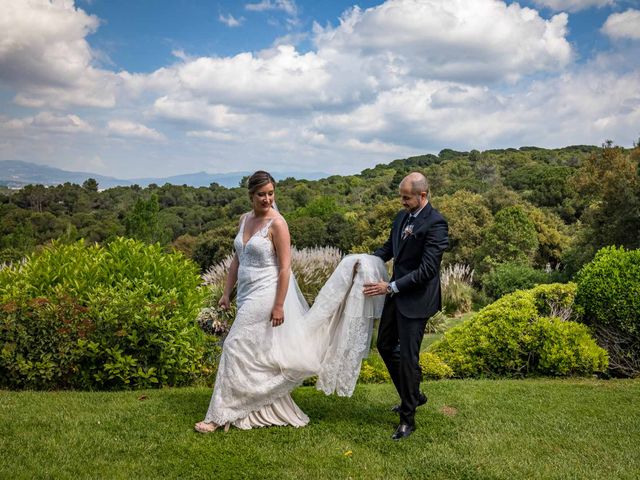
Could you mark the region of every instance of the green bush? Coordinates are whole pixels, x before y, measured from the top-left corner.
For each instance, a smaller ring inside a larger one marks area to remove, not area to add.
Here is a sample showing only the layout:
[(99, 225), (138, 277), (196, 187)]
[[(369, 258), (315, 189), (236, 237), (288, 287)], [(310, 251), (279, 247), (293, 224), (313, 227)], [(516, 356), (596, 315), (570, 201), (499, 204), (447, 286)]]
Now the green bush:
[[(363, 363), (360, 371), (359, 382), (364, 383), (390, 383), (391, 379), (390, 375), (381, 357), (374, 351)], [(420, 352), (419, 364), (422, 371), (423, 378), (435, 380), (453, 377), (453, 370), (434, 353), (426, 352)]]
[(588, 264), (578, 273), (576, 280), (578, 287), (576, 298), (576, 303), (582, 308), (585, 321), (593, 325), (612, 326), (617, 327), (631, 335), (640, 337), (640, 250), (634, 250), (626, 251), (623, 247), (617, 248), (612, 246), (601, 249), (592, 262)]
[(493, 299), (497, 299), (505, 295), (521, 289), (530, 289), (539, 284), (550, 283), (550, 275), (542, 271), (521, 263), (505, 263), (499, 265), (494, 269), (485, 275), (482, 282), (485, 293)]
[(430, 352), (420, 352), (419, 363), (422, 373), (423, 379), (431, 379), (435, 380), (453, 377), (454, 372), (437, 354)]
[(82, 241), (68, 245), (54, 243), (28, 258), (24, 264), (0, 270), (0, 386), (11, 388), (47, 388), (113, 389), (186, 384), (202, 373), (205, 339), (195, 320), (207, 291), (201, 288), (197, 265), (178, 254), (165, 254), (159, 245), (147, 245), (135, 240), (119, 238), (105, 246), (85, 245)]
[(364, 360), (360, 371), (359, 382), (364, 383), (387, 383), (391, 382), (391, 378), (384, 362), (379, 355), (372, 353), (368, 358)]
[(640, 376), (640, 250), (626, 250), (622, 247), (618, 248), (612, 246), (601, 249), (596, 255), (593, 261), (584, 266), (576, 276), (577, 288), (576, 302), (583, 316), (583, 321), (594, 329), (599, 342), (606, 347), (610, 355), (610, 366), (613, 374), (627, 376)]
[(528, 291), (521, 290), (507, 295), (483, 309), (475, 316), (461, 325), (446, 332), (442, 340), (435, 342), (429, 350), (437, 355), (454, 371), (455, 377), (550, 375), (586, 375), (604, 371), (607, 367), (607, 352), (596, 345), (586, 326), (569, 320), (576, 288), (575, 284), (553, 284), (539, 286)]

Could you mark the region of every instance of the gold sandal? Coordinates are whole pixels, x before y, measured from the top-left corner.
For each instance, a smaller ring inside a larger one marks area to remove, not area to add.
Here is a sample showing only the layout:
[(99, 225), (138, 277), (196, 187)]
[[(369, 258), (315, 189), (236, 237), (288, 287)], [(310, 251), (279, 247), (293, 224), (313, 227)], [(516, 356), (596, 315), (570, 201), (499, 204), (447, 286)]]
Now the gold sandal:
[(203, 433), (209, 433), (214, 432), (218, 427), (219, 429), (219, 425), (212, 423), (205, 422), (203, 421), (204, 422), (199, 422), (195, 424), (194, 428), (196, 432)]
[[(206, 422), (202, 421), (195, 424), (194, 428), (197, 432), (202, 433), (211, 433), (221, 427), (221, 426), (212, 422)], [(231, 425), (229, 421), (224, 427), (224, 433), (228, 432)]]

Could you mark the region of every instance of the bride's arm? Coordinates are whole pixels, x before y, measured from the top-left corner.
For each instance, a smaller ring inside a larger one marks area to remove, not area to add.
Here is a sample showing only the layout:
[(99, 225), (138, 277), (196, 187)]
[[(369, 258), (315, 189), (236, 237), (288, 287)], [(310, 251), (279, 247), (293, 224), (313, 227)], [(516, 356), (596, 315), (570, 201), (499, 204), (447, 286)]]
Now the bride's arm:
[(238, 254), (234, 254), (234, 257), (231, 263), (226, 279), (223, 294), (218, 303), (222, 307), (226, 309), (230, 308), (230, 296), (233, 289), (237, 281), (238, 274), (239, 262), (237, 255)]
[[(223, 294), (218, 303), (219, 306), (225, 309), (230, 308), (230, 299), (231, 293), (237, 281), (239, 264), (237, 253), (235, 253), (233, 258), (225, 281), (225, 285), (224, 289)], [(242, 225), (242, 222), (246, 214), (243, 214), (240, 218), (239, 225)]]
[(272, 233), (272, 239), (278, 260), (279, 270), (275, 301), (271, 317), (273, 327), (280, 325), (284, 322), (284, 314), (283, 307), (289, 283), (291, 263), (290, 236), (287, 225), (283, 218), (278, 218), (273, 222), (271, 227)]

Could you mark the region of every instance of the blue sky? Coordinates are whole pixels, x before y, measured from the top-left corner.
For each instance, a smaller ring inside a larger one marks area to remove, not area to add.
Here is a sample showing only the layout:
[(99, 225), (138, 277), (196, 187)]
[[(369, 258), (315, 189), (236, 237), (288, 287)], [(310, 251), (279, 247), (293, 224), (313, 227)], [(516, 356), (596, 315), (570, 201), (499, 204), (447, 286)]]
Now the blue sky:
[(163, 176), (198, 171), (225, 172), (261, 169), (353, 173), (381, 162), (448, 148), (463, 150), (528, 146), (557, 147), (574, 144), (599, 144), (608, 139), (628, 147), (640, 137), (640, 0), (396, 0), (363, 2), (282, 0), (220, 1), (194, 0), (5, 0), (0, 18), (0, 159), (15, 159), (120, 177)]

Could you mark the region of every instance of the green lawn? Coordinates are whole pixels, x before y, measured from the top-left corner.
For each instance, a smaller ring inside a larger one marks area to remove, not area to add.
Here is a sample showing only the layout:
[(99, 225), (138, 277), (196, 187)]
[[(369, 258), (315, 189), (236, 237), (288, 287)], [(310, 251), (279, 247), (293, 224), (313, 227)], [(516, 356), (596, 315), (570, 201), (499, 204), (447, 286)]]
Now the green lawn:
[(286, 478), (438, 478), (445, 479), (578, 478), (591, 479), (640, 478), (640, 380), (520, 380), (438, 381), (423, 385), (431, 400), (417, 415), (418, 429), (410, 439), (400, 442), (389, 440), (397, 419), (388, 409), (397, 399), (391, 385), (359, 385), (353, 398), (326, 397), (309, 386), (295, 390), (295, 399), (313, 420), (307, 428), (297, 429), (281, 427), (205, 435), (194, 433), (191, 426), (203, 417), (211, 392), (204, 387), (109, 393), (59, 392), (0, 392), (0, 478)]

